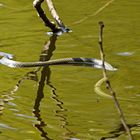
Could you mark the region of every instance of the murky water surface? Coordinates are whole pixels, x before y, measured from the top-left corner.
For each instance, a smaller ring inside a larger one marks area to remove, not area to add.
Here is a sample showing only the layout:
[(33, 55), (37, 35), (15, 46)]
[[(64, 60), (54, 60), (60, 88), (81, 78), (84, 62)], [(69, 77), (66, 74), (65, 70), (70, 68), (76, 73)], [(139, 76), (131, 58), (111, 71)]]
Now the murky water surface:
[[(14, 69), (0, 65), (0, 106), (1, 110), (0, 123), (0, 140), (39, 140), (43, 139), (50, 140), (97, 140), (123, 140), (127, 139), (127, 135), (125, 134), (115, 107), (112, 100), (98, 95), (94, 92), (94, 86), (98, 80), (102, 79), (102, 70), (84, 67), (64, 66), (52, 66), (36, 73), (34, 72), (34, 68), (18, 69)], [(71, 28), (73, 32), (69, 34), (65, 34), (61, 36), (56, 40), (56, 44), (53, 50), (51, 59), (70, 57), (91, 57), (99, 58), (98, 35), (98, 21), (102, 20), (105, 24), (104, 41), (104, 47), (107, 61), (119, 69), (115, 72), (108, 72), (112, 85), (117, 94), (120, 99), (120, 103), (135, 140), (139, 140), (140, 136), (140, 64), (140, 51), (139, 46), (140, 42), (139, 38), (140, 34), (140, 13), (139, 9), (140, 5), (139, 0), (128, 1), (116, 0), (113, 1), (105, 0), (100, 1), (96, 0), (91, 0), (87, 2), (87, 0), (54, 0), (55, 6), (61, 18), (67, 26)], [(15, 55), (15, 60), (24, 61), (35, 61), (39, 60), (40, 53), (44, 45), (51, 38), (45, 34), (49, 29), (45, 27), (37, 15), (35, 10), (32, 5), (33, 1), (25, 0), (0, 0), (0, 51), (10, 53)], [(45, 1), (43, 7), (47, 13), (48, 17), (52, 19), (48, 10)]]

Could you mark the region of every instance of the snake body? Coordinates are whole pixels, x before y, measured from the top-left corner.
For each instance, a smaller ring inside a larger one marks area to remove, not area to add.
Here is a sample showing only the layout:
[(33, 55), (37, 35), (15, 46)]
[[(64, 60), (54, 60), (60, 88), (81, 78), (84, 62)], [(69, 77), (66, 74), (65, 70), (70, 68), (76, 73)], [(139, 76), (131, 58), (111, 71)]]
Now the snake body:
[[(13, 55), (6, 53), (0, 52), (0, 56), (4, 56), (0, 59), (0, 64), (6, 65), (6, 66), (14, 68), (18, 68), (35, 67), (43, 66), (56, 65), (66, 65), (83, 66), (87, 66), (95, 68), (102, 68), (102, 61), (98, 59), (92, 58), (85, 58), (81, 57), (77, 58), (65, 58), (53, 60), (46, 61), (30, 62), (21, 62), (12, 60), (13, 56)], [(116, 70), (116, 69), (112, 67), (109, 63), (105, 62), (105, 66), (106, 70), (108, 70), (112, 71)]]

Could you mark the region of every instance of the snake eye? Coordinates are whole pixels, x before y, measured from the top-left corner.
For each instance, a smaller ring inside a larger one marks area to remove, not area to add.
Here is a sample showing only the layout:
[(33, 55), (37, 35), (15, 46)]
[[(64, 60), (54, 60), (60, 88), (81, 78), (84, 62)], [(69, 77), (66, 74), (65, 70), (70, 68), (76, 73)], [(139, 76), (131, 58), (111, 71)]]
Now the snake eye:
[(72, 32), (72, 30), (68, 28), (65, 27), (63, 30), (63, 32), (70, 33), (68, 32)]
[(68, 32), (71, 30), (69, 28), (65, 28), (65, 31)]

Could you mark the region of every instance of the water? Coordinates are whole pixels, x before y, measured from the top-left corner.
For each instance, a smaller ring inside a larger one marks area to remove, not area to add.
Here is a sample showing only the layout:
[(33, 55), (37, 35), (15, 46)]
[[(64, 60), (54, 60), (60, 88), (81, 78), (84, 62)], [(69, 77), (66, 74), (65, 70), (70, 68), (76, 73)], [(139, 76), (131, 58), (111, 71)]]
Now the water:
[[(69, 139), (70, 140), (123, 140), (127, 139), (127, 135), (123, 131), (116, 109), (112, 100), (98, 95), (94, 91), (94, 86), (98, 80), (102, 79), (102, 72), (101, 70), (84, 67), (64, 66), (54, 66), (44, 69), (41, 75), (41, 69), (37, 74), (33, 72), (34, 68), (26, 69), (13, 69), (0, 65), (0, 97), (5, 100), (4, 105), (1, 99), (0, 102), (1, 113), (0, 120), (0, 139), (5, 140), (37, 140), (44, 139), (48, 140), (52, 139), (57, 140)], [(140, 81), (139, 76), (140, 65), (139, 33), (140, 28), (139, 21), (140, 14), (139, 9), (139, 0), (129, 1), (112, 1), (106, 0), (102, 1), (92, 0), (87, 2), (86, 0), (77, 1), (73, 0), (69, 1), (59, 0), (54, 2), (60, 16), (64, 22), (73, 32), (69, 34), (65, 34), (61, 36), (56, 40), (56, 44), (52, 51), (52, 59), (68, 57), (90, 57), (99, 58), (98, 35), (98, 23), (101, 19), (105, 23), (104, 40), (104, 47), (107, 61), (117, 68), (118, 71), (108, 73), (110, 79), (113, 87), (120, 99), (120, 103), (135, 140), (138, 140), (140, 136), (140, 111), (139, 107), (140, 96), (139, 85)], [(15, 55), (15, 60), (26, 61), (37, 61), (44, 45), (50, 37), (45, 34), (49, 29), (45, 27), (39, 18), (37, 17), (36, 12), (32, 5), (32, 1), (22, 0), (18, 1), (14, 0), (0, 0), (0, 51), (10, 53)], [(47, 9), (45, 1), (43, 5), (48, 16), (52, 19)], [(46, 81), (45, 76), (50, 77)]]

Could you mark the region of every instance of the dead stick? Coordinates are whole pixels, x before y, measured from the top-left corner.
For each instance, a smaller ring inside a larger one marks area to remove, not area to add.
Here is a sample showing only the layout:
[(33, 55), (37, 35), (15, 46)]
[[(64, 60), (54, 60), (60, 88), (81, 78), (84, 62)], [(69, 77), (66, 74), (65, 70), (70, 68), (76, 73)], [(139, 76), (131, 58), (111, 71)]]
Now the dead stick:
[(133, 140), (133, 138), (130, 130), (128, 126), (127, 125), (123, 112), (121, 108), (118, 100), (117, 99), (115, 91), (112, 89), (110, 81), (107, 75), (107, 74), (104, 63), (105, 61), (105, 56), (103, 48), (103, 32), (104, 24), (102, 21), (100, 22), (99, 23), (100, 32), (99, 37), (100, 53), (103, 67), (103, 75), (105, 79), (106, 85), (106, 87), (109, 91), (113, 98), (115, 105), (116, 108), (120, 116), (121, 123), (123, 124), (124, 128), (126, 131), (128, 135), (128, 139), (131, 140)]
[(65, 26), (65, 25), (60, 18), (55, 8), (52, 0), (46, 0), (49, 10), (52, 16), (56, 22), (60, 31), (63, 33), (68, 33), (73, 31), (71, 30)]
[(41, 18), (45, 24), (47, 26), (53, 31), (57, 30), (56, 25), (51, 22), (47, 17), (45, 13), (41, 7), (42, 2), (44, 2), (44, 0), (34, 0), (33, 5), (36, 9), (39, 16)]
[(52, 0), (46, 0), (49, 10), (51, 14), (57, 23), (59, 27), (61, 27), (65, 28), (65, 26), (59, 16), (56, 10), (55, 9), (54, 5), (53, 4)]

